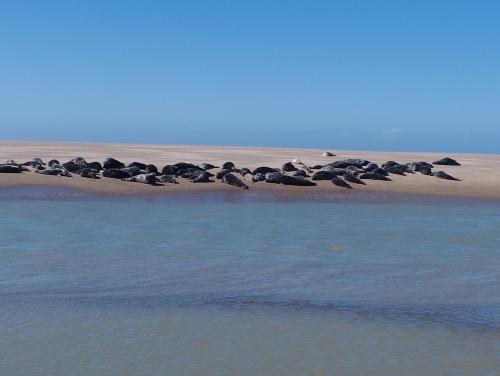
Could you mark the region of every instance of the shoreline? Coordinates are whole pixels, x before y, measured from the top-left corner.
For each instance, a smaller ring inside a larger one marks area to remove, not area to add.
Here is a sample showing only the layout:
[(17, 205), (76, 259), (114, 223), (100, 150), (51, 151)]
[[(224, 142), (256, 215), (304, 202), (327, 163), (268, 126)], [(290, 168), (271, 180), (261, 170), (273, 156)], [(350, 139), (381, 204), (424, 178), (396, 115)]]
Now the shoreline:
[[(0, 141), (0, 160), (14, 159), (19, 162), (30, 160), (34, 157), (39, 157), (47, 161), (53, 158), (66, 161), (80, 155), (88, 160), (102, 161), (107, 157), (114, 157), (126, 163), (137, 161), (156, 164), (159, 168), (167, 164), (185, 161), (196, 163), (209, 162), (220, 166), (226, 161), (232, 161), (239, 167), (253, 168), (264, 165), (279, 167), (284, 163), (299, 157), (305, 164), (324, 164), (348, 158), (362, 158), (378, 163), (393, 160), (403, 163), (414, 161), (432, 161), (447, 156), (457, 159), (463, 166), (436, 166), (436, 168), (459, 178), (462, 181), (447, 181), (419, 174), (407, 174), (407, 176), (391, 175), (392, 182), (366, 180), (366, 186), (355, 185), (353, 190), (347, 190), (335, 186), (329, 181), (317, 181), (318, 185), (314, 187), (286, 186), (262, 182), (256, 183), (245, 181), (250, 187), (249, 192), (266, 192), (277, 197), (292, 197), (296, 199), (313, 199), (318, 196), (325, 197), (348, 197), (367, 196), (378, 193), (389, 194), (431, 196), (438, 199), (450, 197), (500, 201), (500, 155), (417, 153), (330, 150), (337, 155), (333, 157), (324, 157), (321, 153), (328, 150), (310, 149), (190, 146), (93, 143), (17, 141)], [(96, 180), (83, 178), (76, 175), (69, 177), (45, 176), (29, 172), (18, 174), (0, 174), (0, 187), (58, 187), (74, 189), (96, 195), (119, 196), (140, 195), (153, 196), (184, 192), (194, 194), (204, 192), (233, 192), (244, 194), (239, 189), (217, 181), (212, 183), (193, 183), (179, 178), (180, 184), (171, 184), (160, 186), (152, 186), (106, 178)]]

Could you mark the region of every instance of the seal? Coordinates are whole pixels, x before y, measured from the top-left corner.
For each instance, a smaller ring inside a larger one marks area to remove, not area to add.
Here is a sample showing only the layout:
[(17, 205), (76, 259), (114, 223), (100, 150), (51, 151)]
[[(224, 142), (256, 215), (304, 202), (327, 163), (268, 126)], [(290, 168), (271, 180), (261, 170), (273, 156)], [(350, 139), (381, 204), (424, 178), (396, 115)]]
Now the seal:
[(249, 187), (238, 178), (234, 175), (232, 173), (228, 173), (222, 178), (222, 182), (230, 185), (238, 187), (244, 189), (248, 189)]
[(256, 175), (257, 173), (266, 174), (270, 172), (276, 172), (280, 171), (278, 169), (265, 166), (260, 166), (262, 167), (258, 167), (252, 171), (252, 175)]
[(222, 169), (229, 170), (229, 171), (233, 171), (234, 167), (235, 169), (235, 164), (233, 162), (227, 161), (229, 162), (225, 162), (222, 166)]
[(281, 178), (281, 184), (285, 185), (300, 186), (315, 186), (318, 184), (302, 177), (298, 176), (291, 176), (283, 175)]
[(460, 181), (460, 179), (454, 177), (448, 174), (443, 171), (439, 171), (432, 173), (432, 175), (440, 179), (456, 181)]
[(177, 180), (176, 180), (174, 175), (161, 175), (159, 178), (161, 183), (167, 183), (178, 184)]
[(124, 179), (126, 181), (136, 182), (151, 185), (156, 185), (157, 182), (155, 173), (151, 173), (147, 174), (141, 174), (137, 175)]
[(241, 168), (240, 173), (240, 175), (244, 176), (248, 174), (251, 174), (251, 170), (248, 168)]
[(333, 184), (337, 186), (349, 189), (352, 189), (352, 186), (346, 182), (340, 177), (336, 176), (334, 176), (331, 181), (332, 181)]
[(280, 184), (282, 181), (283, 176), (286, 176), (280, 172), (269, 172), (265, 174), (265, 181), (268, 183)]
[(162, 168), (162, 174), (165, 175), (175, 175), (178, 169), (177, 167), (171, 165), (167, 165)]
[(254, 182), (258, 182), (265, 181), (266, 179), (266, 175), (261, 173), (258, 173), (252, 176), (252, 181)]
[(77, 174), (84, 178), (99, 179), (98, 175), (98, 171), (95, 170), (87, 167), (85, 167), (81, 169), (76, 171)]
[(316, 171), (312, 176), (312, 180), (329, 180), (333, 179), (336, 175), (333, 173), (329, 171)]
[(350, 172), (346, 172), (343, 176), (344, 180), (351, 183), (357, 184), (366, 185), (366, 183)]
[(308, 176), (305, 170), (301, 169), (297, 171), (294, 174), (294, 176), (299, 177), (308, 177)]
[(125, 166), (125, 164), (113, 158), (107, 158), (103, 163), (103, 167), (105, 170), (108, 169), (117, 169), (124, 168)]
[(325, 152), (321, 155), (324, 157), (331, 157), (335, 156), (333, 153), (329, 152)]
[(380, 173), (374, 172), (367, 172), (362, 174), (358, 177), (361, 179), (382, 180), (385, 181), (390, 181), (392, 180), (388, 177)]
[(121, 170), (128, 173), (132, 176), (137, 176), (135, 175), (143, 174), (144, 172), (144, 170), (142, 170), (138, 167), (136, 166), (133, 166), (129, 167), (121, 168)]
[(292, 162), (287, 162), (282, 165), (282, 171), (287, 172), (291, 172), (298, 171), (298, 168), (295, 167)]
[(51, 167), (55, 165), (59, 165), (61, 163), (58, 160), (54, 159), (53, 159), (48, 162), (48, 166)]
[(102, 172), (102, 176), (104, 177), (118, 179), (123, 179), (130, 178), (132, 175), (128, 172), (120, 169), (112, 168), (110, 169), (104, 169)]
[(222, 171), (217, 172), (216, 177), (216, 179), (221, 179), (227, 174), (231, 172), (232, 171), (225, 169), (220, 170)]
[(126, 167), (137, 167), (141, 170), (145, 170), (147, 165), (145, 163), (137, 162), (133, 162), (131, 163)]
[(49, 168), (51, 169), (40, 170), (36, 170), (35, 172), (40, 174), (47, 175), (58, 176), (62, 176), (71, 177), (72, 175), (66, 169), (62, 168)]
[(432, 164), (437, 165), (441, 165), (456, 166), (460, 166), (461, 164), (452, 158), (446, 157), (439, 160), (433, 162)]
[(218, 168), (218, 167), (212, 164), (208, 163), (202, 163), (201, 162), (200, 167), (203, 169), (208, 171), (209, 170)]
[(19, 173), (23, 172), (23, 166), (16, 164), (12, 164), (8, 163), (10, 164), (0, 164), (0, 173)]
[(193, 172), (192, 175), (195, 178), (191, 180), (194, 183), (206, 183), (211, 182), (209, 178), (210, 178), (210, 176), (208, 172), (203, 170), (204, 171)]
[(158, 169), (155, 165), (151, 164), (147, 164), (149, 165), (146, 165), (145, 170), (146, 174), (148, 174), (153, 173), (157, 175), (158, 173)]

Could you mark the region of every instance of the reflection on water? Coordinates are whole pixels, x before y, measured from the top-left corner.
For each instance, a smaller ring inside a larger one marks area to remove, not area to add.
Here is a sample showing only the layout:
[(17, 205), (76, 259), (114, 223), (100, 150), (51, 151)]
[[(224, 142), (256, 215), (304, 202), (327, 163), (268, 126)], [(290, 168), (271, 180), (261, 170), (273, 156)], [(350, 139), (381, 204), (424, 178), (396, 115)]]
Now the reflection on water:
[(497, 205), (474, 203), (435, 205), (433, 201), (385, 204), (313, 201), (237, 201), (210, 194), (200, 200), (167, 198), (116, 200), (87, 197), (83, 200), (8, 200), (5, 192), (0, 204), (0, 354), (0, 373), (12, 375), (126, 374), (359, 374), (493, 374), (500, 363), (500, 289), (499, 276), (500, 212)]

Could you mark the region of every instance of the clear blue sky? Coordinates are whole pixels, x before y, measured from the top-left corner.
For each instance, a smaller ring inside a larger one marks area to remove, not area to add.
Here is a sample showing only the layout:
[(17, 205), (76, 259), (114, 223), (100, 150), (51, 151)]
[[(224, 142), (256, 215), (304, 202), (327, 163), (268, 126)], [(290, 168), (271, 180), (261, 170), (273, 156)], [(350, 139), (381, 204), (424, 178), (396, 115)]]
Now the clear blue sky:
[(285, 1), (146, 1), (52, 1), (41, 1), (2, 1), (0, 14), (0, 138), (198, 144), (319, 147), (382, 150), (424, 150), (483, 152), (500, 152), (500, 1)]

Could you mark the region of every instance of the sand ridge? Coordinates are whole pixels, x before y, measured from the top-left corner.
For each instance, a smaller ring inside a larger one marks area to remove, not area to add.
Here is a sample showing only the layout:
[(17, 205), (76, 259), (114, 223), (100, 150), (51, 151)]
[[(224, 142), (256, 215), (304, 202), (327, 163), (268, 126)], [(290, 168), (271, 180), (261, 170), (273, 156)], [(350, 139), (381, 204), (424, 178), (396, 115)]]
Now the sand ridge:
[[(376, 181), (367, 180), (365, 187), (356, 185), (354, 189), (367, 191), (440, 195), (445, 196), (500, 199), (500, 155), (397, 152), (385, 152), (330, 150), (337, 155), (333, 157), (322, 157), (324, 150), (320, 149), (228, 147), (220, 146), (137, 144), (19, 141), (0, 141), (0, 161), (11, 159), (21, 163), (38, 156), (45, 161), (55, 158), (63, 162), (78, 156), (84, 157), (88, 161), (102, 161), (108, 157), (113, 157), (127, 164), (136, 161), (155, 164), (161, 169), (164, 165), (184, 161), (195, 163), (209, 162), (219, 166), (228, 161), (234, 162), (237, 167), (254, 168), (260, 166), (281, 167), (283, 163), (299, 158), (305, 165), (323, 164), (348, 158), (364, 158), (379, 164), (392, 160), (402, 163), (414, 161), (423, 161), (430, 162), (448, 156), (458, 160), (463, 166), (436, 166), (435, 170), (442, 170), (462, 181), (449, 181), (422, 175), (418, 173), (405, 176), (391, 175), (392, 182)], [(171, 192), (207, 190), (238, 190), (221, 182), (195, 184), (180, 178), (180, 184), (168, 184), (157, 187), (105, 178), (95, 180), (82, 178), (75, 174), (71, 177), (46, 176), (32, 173), (0, 174), (0, 186), (38, 185), (43, 186), (66, 186), (99, 193), (118, 194), (128, 194), (154, 192)], [(319, 181), (318, 187), (295, 187), (264, 183), (253, 183), (245, 181), (252, 188), (262, 190), (279, 190), (301, 195), (313, 195), (319, 191), (332, 191), (337, 192), (343, 190), (328, 181)]]

